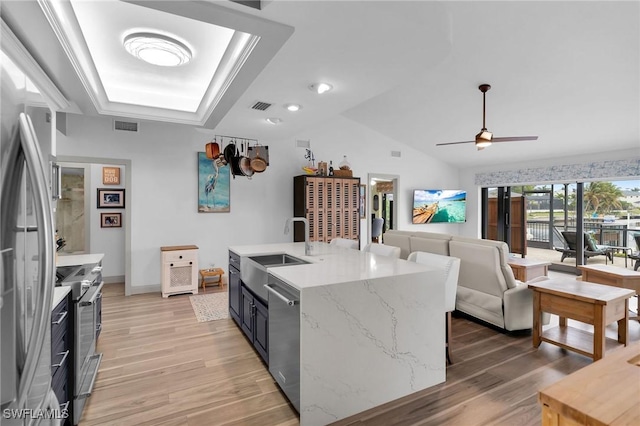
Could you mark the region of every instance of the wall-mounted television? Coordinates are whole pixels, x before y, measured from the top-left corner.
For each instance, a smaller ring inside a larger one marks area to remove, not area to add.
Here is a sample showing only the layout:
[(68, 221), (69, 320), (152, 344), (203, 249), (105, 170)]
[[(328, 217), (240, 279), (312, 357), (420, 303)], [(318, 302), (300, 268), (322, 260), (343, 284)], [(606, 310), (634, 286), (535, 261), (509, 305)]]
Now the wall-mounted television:
[(427, 190), (415, 189), (413, 197), (412, 224), (437, 223), (460, 223), (466, 221), (466, 191), (460, 190)]

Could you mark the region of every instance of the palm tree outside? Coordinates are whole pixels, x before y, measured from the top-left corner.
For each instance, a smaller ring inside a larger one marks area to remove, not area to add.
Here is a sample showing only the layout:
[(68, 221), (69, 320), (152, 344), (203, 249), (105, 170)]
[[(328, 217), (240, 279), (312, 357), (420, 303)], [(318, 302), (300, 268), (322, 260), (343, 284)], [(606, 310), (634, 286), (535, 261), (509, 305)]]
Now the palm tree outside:
[(603, 182), (590, 182), (585, 188), (583, 196), (584, 200), (584, 209), (586, 213), (590, 213), (594, 215), (610, 213), (613, 210), (623, 208), (620, 199), (624, 195), (621, 189), (611, 182)]

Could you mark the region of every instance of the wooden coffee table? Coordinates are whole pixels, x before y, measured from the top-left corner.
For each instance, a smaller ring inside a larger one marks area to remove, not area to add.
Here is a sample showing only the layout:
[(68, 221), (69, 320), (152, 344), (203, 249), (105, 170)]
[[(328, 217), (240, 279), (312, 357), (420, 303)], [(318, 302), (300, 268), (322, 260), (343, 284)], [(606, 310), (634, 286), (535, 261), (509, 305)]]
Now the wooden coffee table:
[[(635, 290), (636, 295), (640, 295), (640, 272), (634, 271), (611, 265), (581, 265), (577, 267), (582, 270), (582, 280), (590, 282), (597, 283)], [(640, 319), (639, 313), (637, 311), (636, 315), (629, 318), (635, 320)]]
[(534, 260), (526, 258), (510, 257), (507, 262), (513, 271), (515, 278), (520, 281), (525, 282), (540, 276), (547, 276), (548, 271), (548, 267), (552, 262)]
[(640, 384), (640, 342), (636, 342), (626, 348), (616, 351), (602, 360), (582, 368), (539, 392), (539, 401), (542, 405), (542, 425), (636, 425), (640, 424), (640, 396), (638, 392)]
[[(533, 307), (534, 311), (533, 326), (533, 346), (537, 348), (544, 341), (582, 354), (591, 357), (594, 361), (602, 358), (605, 353), (605, 348), (618, 346), (614, 339), (605, 338), (605, 328), (607, 324), (617, 321), (618, 325), (618, 335), (617, 342), (627, 345), (628, 339), (628, 299), (635, 294), (634, 290), (620, 288), (599, 284), (569, 279), (554, 279), (529, 284), (528, 286), (533, 292)], [(560, 316), (559, 326), (543, 331), (542, 326), (542, 317), (543, 311)], [(593, 334), (567, 325), (567, 318), (593, 325), (594, 329)]]

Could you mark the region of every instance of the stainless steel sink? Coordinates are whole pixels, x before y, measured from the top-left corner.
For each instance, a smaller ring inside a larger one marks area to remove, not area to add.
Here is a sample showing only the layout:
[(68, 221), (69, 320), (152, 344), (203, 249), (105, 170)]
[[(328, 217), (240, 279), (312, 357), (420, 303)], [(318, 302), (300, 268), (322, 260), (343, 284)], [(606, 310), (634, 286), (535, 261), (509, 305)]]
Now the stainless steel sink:
[(291, 256), (287, 254), (272, 254), (268, 255), (256, 256), (251, 256), (248, 258), (259, 264), (266, 267), (284, 266), (300, 264), (306, 264), (310, 262)]
[(311, 262), (283, 253), (264, 255), (243, 257), (241, 263), (241, 280), (257, 295), (267, 302), (267, 291), (264, 287), (268, 282), (268, 273), (267, 268), (286, 266), (291, 266), (307, 264)]

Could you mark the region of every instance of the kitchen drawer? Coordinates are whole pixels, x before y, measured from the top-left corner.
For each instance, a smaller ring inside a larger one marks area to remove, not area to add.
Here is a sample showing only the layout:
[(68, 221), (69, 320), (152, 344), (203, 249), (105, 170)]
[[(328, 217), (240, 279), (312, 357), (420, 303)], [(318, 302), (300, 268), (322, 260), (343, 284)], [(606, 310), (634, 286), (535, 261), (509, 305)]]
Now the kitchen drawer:
[(61, 407), (64, 404), (69, 401), (68, 382), (67, 378), (68, 374), (67, 366), (60, 368), (52, 378), (52, 384), (51, 386)]
[(194, 261), (197, 257), (197, 250), (179, 250), (175, 251), (166, 251), (162, 253), (163, 262), (188, 261)]
[(54, 377), (58, 372), (60, 370), (64, 370), (66, 371), (68, 363), (70, 359), (71, 353), (69, 348), (61, 351), (56, 350), (54, 353), (52, 350), (52, 359), (51, 370)]
[(51, 317), (51, 334), (52, 342), (59, 338), (63, 333), (64, 335), (67, 331), (69, 315), (67, 300), (66, 298), (60, 302), (52, 312)]
[(229, 254), (229, 264), (234, 266), (236, 269), (240, 270), (241, 263), (240, 262), (240, 256), (230, 251)]
[(168, 266), (172, 268), (186, 267), (190, 267), (194, 264), (193, 260), (190, 260), (186, 259), (188, 260), (182, 260), (172, 261), (165, 264), (164, 266)]

